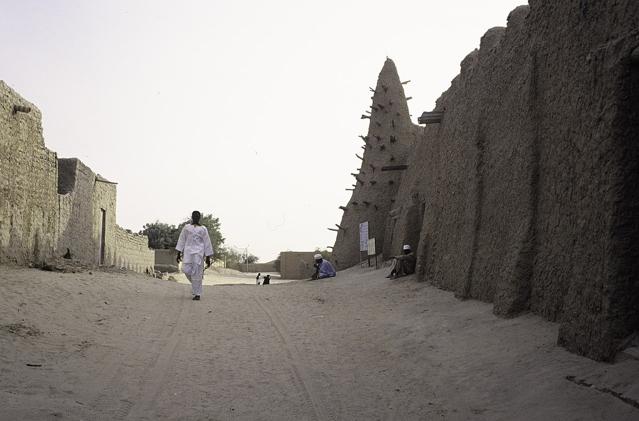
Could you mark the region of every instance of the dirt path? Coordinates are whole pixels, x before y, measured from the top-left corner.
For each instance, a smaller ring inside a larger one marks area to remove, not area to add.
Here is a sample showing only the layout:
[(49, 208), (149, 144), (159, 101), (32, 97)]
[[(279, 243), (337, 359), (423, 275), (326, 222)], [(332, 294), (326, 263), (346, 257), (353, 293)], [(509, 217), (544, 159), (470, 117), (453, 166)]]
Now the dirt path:
[(639, 415), (639, 361), (629, 360), (611, 366), (574, 356), (555, 346), (557, 326), (530, 315), (508, 320), (493, 317), (490, 305), (473, 301), (459, 302), (451, 294), (411, 280), (389, 281), (382, 271), (352, 270), (340, 273), (338, 278), (320, 282), (299, 282), (261, 287), (253, 285), (206, 286), (202, 302), (191, 302), (188, 286), (129, 274), (107, 273), (60, 274), (3, 267), (0, 277), (0, 420), (84, 419), (135, 420), (179, 419), (184, 420), (400, 420), (423, 419), (466, 420), (637, 420)]

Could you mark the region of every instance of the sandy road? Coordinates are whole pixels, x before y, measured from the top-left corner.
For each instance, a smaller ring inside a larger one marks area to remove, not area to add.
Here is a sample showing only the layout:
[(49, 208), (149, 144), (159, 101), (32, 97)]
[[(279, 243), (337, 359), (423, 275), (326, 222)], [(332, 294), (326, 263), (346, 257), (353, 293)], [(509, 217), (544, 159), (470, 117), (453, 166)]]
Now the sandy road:
[[(87, 420), (348, 420), (463, 419), (492, 420), (639, 420), (639, 409), (630, 404), (639, 397), (639, 361), (629, 360), (612, 366), (601, 364), (569, 354), (554, 345), (557, 326), (530, 315), (505, 321), (492, 315), (489, 305), (473, 301), (459, 302), (451, 294), (410, 280), (391, 281), (384, 278), (383, 271), (352, 270), (341, 273), (339, 278), (320, 282), (301, 282), (260, 287), (253, 285), (206, 286), (202, 302), (191, 302), (188, 286), (129, 274), (108, 273), (58, 274), (0, 267), (0, 420), (82, 419)], [(620, 395), (600, 392), (609, 389)]]

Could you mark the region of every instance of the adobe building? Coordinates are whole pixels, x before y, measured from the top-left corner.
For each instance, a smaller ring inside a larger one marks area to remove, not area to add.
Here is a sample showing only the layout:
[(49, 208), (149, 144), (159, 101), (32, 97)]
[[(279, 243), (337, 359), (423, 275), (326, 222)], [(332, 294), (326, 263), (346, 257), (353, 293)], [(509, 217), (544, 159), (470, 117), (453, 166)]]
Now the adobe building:
[[(417, 247), (418, 279), (455, 292), (458, 297), (493, 302), (495, 314), (511, 317), (528, 311), (560, 324), (558, 343), (571, 351), (599, 360), (611, 360), (639, 328), (639, 135), (639, 1), (625, 0), (615, 2), (530, 0), (530, 6), (520, 6), (509, 14), (507, 28), (492, 28), (482, 37), (479, 49), (470, 53), (461, 63), (461, 72), (437, 101), (435, 109), (419, 118), (425, 125), (411, 149), (396, 192), (389, 191), (385, 199), (394, 202), (386, 217), (382, 251), (386, 257), (399, 253), (404, 242)], [(354, 263), (350, 257), (358, 252), (358, 241), (343, 238), (369, 216), (348, 217), (352, 206), (347, 207), (334, 248), (340, 267)]]
[(141, 272), (151, 272), (153, 268), (153, 251), (149, 250), (147, 237), (130, 233), (116, 225), (116, 184), (101, 177), (77, 159), (58, 159), (56, 154), (45, 147), (42, 131), (40, 111), (0, 80), (0, 263), (12, 262), (21, 265), (41, 265), (69, 253), (72, 259), (83, 264), (93, 266), (115, 266)]
[(338, 225), (337, 236), (332, 256), (337, 269), (342, 269), (360, 263), (359, 236), (359, 223), (368, 221), (369, 237), (376, 239), (377, 250), (383, 250), (385, 243), (385, 233), (391, 211), (402, 177), (402, 172), (421, 129), (411, 122), (404, 90), (393, 61), (387, 59), (380, 73), (370, 108), (370, 113), (361, 117), (369, 119), (369, 127), (367, 135), (361, 137), (364, 142), (362, 156), (357, 156), (361, 161), (361, 166), (357, 172), (352, 174), (355, 181), (351, 198), (346, 206), (339, 207), (344, 211), (342, 221)]

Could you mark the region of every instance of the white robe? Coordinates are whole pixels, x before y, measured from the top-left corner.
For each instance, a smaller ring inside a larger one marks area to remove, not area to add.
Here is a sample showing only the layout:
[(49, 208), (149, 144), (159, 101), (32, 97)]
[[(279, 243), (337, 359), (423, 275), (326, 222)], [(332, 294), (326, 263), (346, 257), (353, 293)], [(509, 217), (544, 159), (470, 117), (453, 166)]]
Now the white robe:
[(202, 291), (202, 283), (204, 267), (204, 256), (213, 256), (213, 249), (207, 229), (203, 226), (199, 226), (188, 224), (183, 227), (175, 249), (183, 254), (182, 260), (183, 264), (182, 268), (187, 278), (192, 283), (192, 291), (193, 295), (201, 295)]

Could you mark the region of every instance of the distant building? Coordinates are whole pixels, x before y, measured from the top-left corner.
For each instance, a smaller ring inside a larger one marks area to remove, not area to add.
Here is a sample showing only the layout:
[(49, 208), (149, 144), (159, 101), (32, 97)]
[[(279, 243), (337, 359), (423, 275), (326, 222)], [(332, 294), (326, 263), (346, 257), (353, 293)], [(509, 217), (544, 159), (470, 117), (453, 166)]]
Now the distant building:
[(314, 258), (313, 257), (316, 252), (307, 252), (287, 251), (285, 252), (281, 252), (280, 257), (280, 273), (282, 279), (310, 279), (315, 270), (313, 266), (314, 262)]

